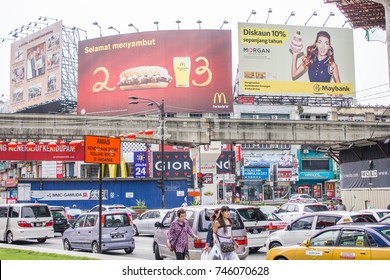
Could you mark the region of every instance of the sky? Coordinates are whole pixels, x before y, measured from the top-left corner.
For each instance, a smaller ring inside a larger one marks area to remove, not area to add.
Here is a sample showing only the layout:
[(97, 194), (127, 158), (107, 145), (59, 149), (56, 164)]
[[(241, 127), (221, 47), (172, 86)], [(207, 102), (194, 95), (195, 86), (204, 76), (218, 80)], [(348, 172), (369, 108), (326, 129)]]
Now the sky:
[[(152, 31), (156, 30), (155, 20), (159, 22), (158, 26), (160, 30), (174, 30), (178, 28), (177, 20), (181, 20), (180, 29), (199, 29), (198, 19), (202, 21), (201, 29), (220, 29), (223, 22), (228, 21), (222, 28), (232, 30), (232, 55), (233, 67), (232, 80), (236, 79), (236, 70), (238, 66), (238, 46), (237, 23), (242, 22), (258, 23), (265, 24), (268, 16), (268, 24), (284, 24), (288, 18), (288, 25), (304, 25), (310, 19), (306, 26), (323, 26), (326, 20), (326, 27), (338, 27), (351, 28), (344, 16), (334, 4), (324, 4), (324, 0), (242, 0), (238, 1), (214, 0), (200, 0), (194, 1), (172, 0), (127, 1), (123, 0), (97, 1), (79, 1), (74, 0), (60, 1), (38, 0), (19, 0), (16, 5), (11, 1), (0, 1), (0, 38), (12, 38), (9, 32), (33, 22), (44, 22), (37, 19), (41, 16), (48, 17), (47, 22), (52, 23), (56, 20), (63, 20), (63, 24), (68, 27), (75, 27), (85, 30), (80, 32), (82, 39), (86, 34), (88, 39), (99, 37), (99, 28), (93, 22), (98, 22), (103, 36), (115, 35), (116, 31), (107, 27), (112, 26), (123, 34), (136, 32), (135, 26), (140, 31)], [(354, 29), (354, 46), (355, 58), (356, 104), (367, 105), (389, 105), (390, 101), (387, 48), (385, 43), (374, 41), (368, 42), (365, 38), (365, 31), (361, 29)], [(0, 100), (9, 100), (10, 70), (10, 46), (12, 41), (0, 39)], [(288, 17), (293, 10), (296, 16)], [(328, 18), (331, 11), (336, 15)], [(310, 18), (315, 10), (317, 15)], [(269, 8), (273, 9), (272, 13), (268, 13)], [(253, 9), (257, 13), (251, 15)], [(134, 27), (128, 27), (131, 22)]]

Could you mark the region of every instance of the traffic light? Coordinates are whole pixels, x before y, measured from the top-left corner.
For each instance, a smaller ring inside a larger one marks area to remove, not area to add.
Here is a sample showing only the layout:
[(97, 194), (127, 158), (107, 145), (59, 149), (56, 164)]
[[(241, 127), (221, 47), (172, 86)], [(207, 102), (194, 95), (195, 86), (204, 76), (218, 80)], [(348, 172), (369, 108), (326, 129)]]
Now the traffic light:
[(197, 184), (198, 188), (203, 188), (204, 185), (203, 184), (205, 179), (203, 173), (199, 172), (198, 174), (197, 172)]
[(162, 189), (162, 188), (166, 187), (164, 185), (164, 183), (161, 179), (157, 181), (157, 184), (158, 188)]

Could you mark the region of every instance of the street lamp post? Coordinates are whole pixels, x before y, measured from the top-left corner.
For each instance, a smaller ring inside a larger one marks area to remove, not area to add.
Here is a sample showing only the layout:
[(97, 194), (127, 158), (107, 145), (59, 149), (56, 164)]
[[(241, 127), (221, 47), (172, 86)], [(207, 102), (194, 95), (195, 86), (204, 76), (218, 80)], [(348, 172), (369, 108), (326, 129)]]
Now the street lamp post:
[(165, 167), (165, 156), (164, 152), (165, 140), (165, 126), (164, 121), (165, 117), (164, 106), (164, 99), (162, 99), (161, 103), (159, 103), (153, 100), (145, 98), (141, 98), (136, 96), (130, 96), (127, 98), (134, 101), (129, 102), (130, 105), (134, 105), (142, 103), (148, 104), (146, 105), (151, 106), (155, 106), (159, 109), (160, 113), (161, 131), (160, 137), (161, 153), (161, 177), (160, 181), (159, 186), (161, 189), (161, 208), (164, 208), (165, 206), (164, 200), (165, 196), (165, 186), (164, 182), (165, 178), (164, 179)]

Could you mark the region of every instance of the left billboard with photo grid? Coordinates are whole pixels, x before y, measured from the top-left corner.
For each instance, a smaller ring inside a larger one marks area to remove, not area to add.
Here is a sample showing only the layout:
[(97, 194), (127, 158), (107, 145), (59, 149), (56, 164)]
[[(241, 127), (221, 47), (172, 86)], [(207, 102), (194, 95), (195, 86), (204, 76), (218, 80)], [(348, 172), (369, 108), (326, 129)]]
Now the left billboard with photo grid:
[(10, 94), (10, 111), (15, 112), (20, 111), (26, 108), (36, 106), (52, 101), (60, 99), (61, 95), (61, 79), (62, 35), (62, 20), (57, 22), (33, 33), (15, 42), (11, 45)]

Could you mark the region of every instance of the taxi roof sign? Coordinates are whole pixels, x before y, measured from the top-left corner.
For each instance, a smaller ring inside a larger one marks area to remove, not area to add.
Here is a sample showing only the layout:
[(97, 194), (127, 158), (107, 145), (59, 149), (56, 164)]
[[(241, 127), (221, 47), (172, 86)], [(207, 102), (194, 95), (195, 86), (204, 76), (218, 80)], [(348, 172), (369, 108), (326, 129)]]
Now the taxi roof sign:
[(88, 163), (114, 164), (120, 164), (121, 150), (121, 141), (119, 138), (98, 136), (93, 136), (87, 135), (84, 142), (85, 152), (85, 157), (84, 161)]

